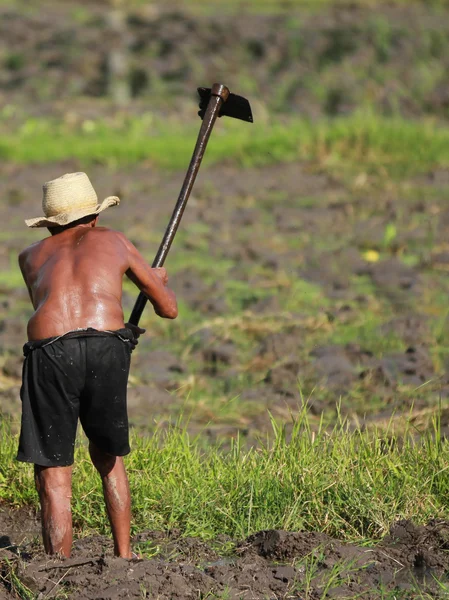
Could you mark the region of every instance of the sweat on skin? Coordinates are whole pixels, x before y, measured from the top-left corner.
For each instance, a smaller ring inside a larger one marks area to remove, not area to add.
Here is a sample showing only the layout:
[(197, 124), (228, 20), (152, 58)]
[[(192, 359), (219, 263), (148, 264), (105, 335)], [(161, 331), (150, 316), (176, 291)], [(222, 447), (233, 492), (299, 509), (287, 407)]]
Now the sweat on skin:
[(24, 346), (25, 362), (21, 392), (22, 404), (22, 422), (18, 459), (35, 464), (35, 478), (41, 506), (43, 542), (47, 553), (70, 556), (72, 543), (71, 486), (74, 442), (78, 417), (88, 438), (91, 459), (102, 480), (104, 497), (117, 556), (131, 558), (130, 536), (131, 504), (128, 480), (122, 456), (129, 452), (128, 426), (126, 410), (126, 390), (131, 352), (144, 330), (124, 322), (122, 303), (122, 281), (125, 274), (149, 300), (160, 317), (174, 319), (178, 313), (175, 295), (168, 285), (168, 277), (165, 268), (152, 269), (132, 243), (122, 233), (97, 225), (99, 212), (120, 201), (113, 196), (99, 204), (94, 190), (85, 173), (66, 174), (44, 185), (43, 211), (46, 216), (26, 221), (30, 227), (47, 227), (51, 235), (25, 249), (19, 256), (19, 265), (35, 311), (27, 326), (28, 343)]

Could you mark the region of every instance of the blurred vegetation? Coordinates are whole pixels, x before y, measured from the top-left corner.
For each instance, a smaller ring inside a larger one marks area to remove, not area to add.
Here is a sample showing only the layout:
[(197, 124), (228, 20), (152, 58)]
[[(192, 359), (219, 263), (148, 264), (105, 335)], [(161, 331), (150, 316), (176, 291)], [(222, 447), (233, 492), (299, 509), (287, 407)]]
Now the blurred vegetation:
[[(61, 5), (53, 20), (43, 19), (35, 6), (20, 2), (10, 4), (0, 25), (0, 61), (5, 102), (0, 110), (0, 160), (23, 165), (65, 162), (90, 169), (100, 165), (114, 170), (142, 163), (155, 169), (185, 170), (199, 129), (194, 87), (218, 78), (250, 99), (255, 117), (254, 126), (223, 118), (217, 124), (205, 156), (205, 164), (220, 163), (245, 168), (302, 161), (309, 171), (334, 178), (335, 188), (309, 198), (298, 190), (265, 190), (255, 202), (250, 196), (233, 200), (249, 212), (258, 206), (261, 230), (254, 224), (239, 233), (238, 242), (244, 248), (256, 244), (255, 259), (236, 274), (241, 260), (211, 242), (219, 240), (223, 249), (229, 244), (229, 231), (213, 232), (210, 223), (183, 224), (170, 257), (170, 273), (177, 274), (189, 267), (207, 287), (222, 278), (221, 300), (220, 317), (213, 318), (181, 299), (182, 318), (169, 328), (145, 314), (154, 336), (189, 361), (189, 371), (181, 376), (173, 401), (184, 400), (202, 422), (240, 423), (271, 408), (269, 399), (258, 403), (234, 400), (244, 391), (266, 379), (271, 365), (254, 357), (254, 350), (266, 336), (301, 328), (300, 361), (310, 364), (313, 349), (325, 345), (363, 344), (379, 359), (393, 351), (405, 352), (408, 346), (397, 333), (381, 333), (383, 324), (409, 310), (429, 316), (428, 340), (434, 372), (422, 389), (399, 383), (388, 401), (401, 408), (418, 400), (423, 409), (431, 408), (421, 421), (426, 427), (435, 409), (448, 354), (444, 342), (447, 331), (447, 302), (446, 263), (433, 257), (445, 252), (444, 233), (438, 233), (438, 214), (443, 214), (448, 188), (431, 189), (413, 179), (449, 168), (449, 90), (446, 77), (449, 67), (449, 7), (443, 2), (396, 2), (373, 9), (371, 2), (331, 3), (340, 10), (320, 10), (328, 1), (277, 3), (275, 15), (264, 14), (271, 2), (246, 3), (245, 7), (261, 15), (222, 15), (238, 2), (208, 4), (209, 14), (193, 15), (173, 6), (133, 2), (126, 4), (126, 18), (106, 19), (109, 3)], [(344, 274), (344, 264), (330, 261), (329, 254), (352, 247), (365, 265), (394, 259), (411, 268), (417, 267), (424, 281), (425, 293), (417, 299), (408, 294), (398, 305), (367, 274), (348, 277), (348, 295), (336, 299), (328, 281), (306, 281), (305, 268), (319, 272), (324, 260), (330, 271)], [(202, 345), (194, 335), (201, 328), (210, 329), (218, 340), (235, 344), (240, 366), (231, 375), (221, 377), (220, 367), (209, 377), (195, 354)], [(346, 222), (337, 230), (314, 221), (312, 231), (303, 230), (300, 218), (291, 230), (273, 230), (273, 215), (277, 205), (294, 209), (307, 219), (304, 209), (322, 210), (323, 221), (334, 203), (346, 206)], [(107, 62), (111, 59), (110, 28), (114, 22), (121, 32), (117, 39), (127, 55), (132, 99), (120, 107), (113, 101)], [(375, 414), (385, 403), (385, 390), (378, 393), (362, 378), (346, 391), (345, 408), (360, 415)], [(325, 409), (334, 418), (335, 392), (304, 372), (293, 382), (304, 394), (327, 402)], [(22, 282), (15, 260), (16, 242), (13, 229), (2, 234), (15, 259), (0, 272), (3, 302)], [(150, 261), (149, 237), (131, 223), (122, 223)], [(278, 307), (260, 318), (253, 306), (275, 297)], [(20, 189), (7, 191), (12, 213), (23, 200)], [(9, 314), (27, 314), (22, 301), (8, 307)], [(201, 194), (211, 200), (223, 193), (212, 186)], [(33, 231), (19, 234), (22, 245), (34, 241)], [(282, 256), (289, 256), (263, 266), (264, 255)], [(376, 237), (368, 234), (371, 223), (381, 231)], [(130, 285), (124, 287), (130, 299), (136, 292)], [(142, 373), (134, 370), (135, 383), (141, 383)]]
[[(64, 4), (51, 23), (40, 15), (41, 8), (27, 2), (0, 0), (9, 17), (0, 21), (0, 68), (3, 104), (0, 110), (0, 158), (5, 167), (66, 162), (87, 167), (104, 166), (120, 172), (126, 200), (158, 195), (146, 174), (131, 186), (124, 170), (139, 163), (162, 170), (186, 169), (198, 130), (195, 87), (219, 79), (250, 99), (254, 112), (254, 126), (224, 118), (217, 123), (204, 163), (246, 168), (301, 161), (307, 175), (326, 178), (327, 183), (304, 192), (298, 164), (298, 182), (283, 191), (282, 174), (258, 194), (238, 186), (223, 194), (223, 183), (195, 188), (196, 222), (183, 221), (167, 267), (174, 277), (185, 272), (204, 288), (204, 297), (222, 302), (213, 312), (179, 294), (182, 318), (168, 325), (146, 311), (142, 323), (151, 333), (138, 348), (129, 384), (154, 392), (147, 362), (136, 362), (156, 347), (169, 350), (184, 366), (170, 377), (172, 402), (146, 408), (141, 425), (148, 431), (192, 411), (196, 428), (223, 428), (230, 454), (178, 431), (135, 442), (137, 450), (129, 459), (137, 528), (180, 527), (185, 534), (212, 537), (218, 533), (240, 536), (268, 527), (319, 529), (346, 539), (380, 538), (395, 518), (448, 517), (447, 450), (434, 414), (441, 411), (447, 428), (448, 309), (447, 206), (449, 187), (441, 172), (449, 167), (449, 7), (446, 1), (422, 2), (396, 1), (383, 5), (366, 0), (302, 2), (197, 2), (195, 17), (168, 3), (169, 11), (150, 13), (157, 3), (128, 2), (123, 41), (129, 68), (130, 101), (119, 107), (111, 101), (107, 60), (111, 50), (103, 4)], [(425, 324), (415, 339), (428, 351), (424, 380), (418, 383), (387, 375), (378, 367), (357, 365), (354, 379), (334, 389), (314, 370), (314, 350), (331, 345), (371, 353), (373, 364), (391, 366), (415, 343), (392, 325), (406, 314)], [(23, 287), (16, 260), (17, 248), (35, 240), (36, 232), (22, 229), (22, 190), (16, 179), (6, 191), (10, 207), (2, 240), (11, 253), (0, 272), (2, 323), (13, 321), (21, 331), (32, 310), (27, 298), (12, 294)], [(79, 448), (73, 509), (78, 529), (104, 530), (106, 521), (95, 476), (83, 447)], [(37, 504), (29, 469), (12, 462), (15, 444), (4, 422), (0, 431), (0, 498), (13, 504)], [(147, 228), (137, 208), (105, 222), (125, 230), (150, 262), (170, 208)], [(377, 275), (390, 263), (411, 269), (421, 291), (379, 284), (369, 266), (378, 263)], [(230, 439), (236, 430), (247, 431), (250, 444), (266, 427), (269, 410), (273, 421), (273, 445), (249, 451)], [(388, 434), (351, 432), (340, 423), (331, 435), (322, 428), (338, 418), (335, 401), (344, 386), (339, 408), (355, 425), (361, 420), (369, 430), (375, 421)], [(293, 365), (287, 351), (276, 357), (259, 352), (262, 344), (279, 334), (298, 338)], [(207, 358), (217, 345), (232, 345), (230, 364)], [(4, 371), (0, 384), (13, 395), (19, 381)], [(127, 315), (137, 292), (126, 282), (124, 304)], [(240, 211), (257, 212), (253, 221), (233, 221)], [(345, 268), (350, 256), (361, 264), (360, 273)], [(298, 407), (309, 400), (315, 409), (298, 417)], [(391, 421), (405, 437), (399, 444), (391, 433)], [(210, 217), (219, 198), (220, 222)], [(431, 434), (416, 442), (415, 435), (431, 427)], [(255, 15), (227, 16), (238, 8)], [(288, 423), (291, 441), (277, 423)], [(248, 176), (233, 169), (228, 179)], [(273, 301), (273, 309), (259, 308), (265, 300)], [(331, 4), (342, 11), (321, 11)], [(254, 185), (262, 170), (250, 175)], [(410, 410), (410, 421), (398, 413)]]
[[(273, 0), (226, 0), (190, 0), (188, 8), (193, 11), (198, 10), (211, 12), (216, 11), (234, 11), (243, 12), (252, 11), (259, 12), (270, 11), (277, 12), (288, 11), (297, 8), (326, 8), (330, 6), (348, 6), (348, 0), (283, 0), (279, 1)], [(428, 5), (445, 7), (448, 0), (390, 0), (389, 5)], [(143, 5), (157, 7), (161, 3), (156, 0), (127, 0), (127, 4), (130, 8), (139, 7)], [(0, 5), (11, 6), (18, 8), (30, 8), (28, 0), (0, 0)], [(379, 0), (351, 0), (350, 4), (354, 6), (371, 7), (379, 5)], [(186, 5), (180, 0), (165, 0), (164, 5), (169, 8), (186, 9)], [(112, 0), (99, 0), (98, 5), (108, 6), (112, 4)], [(79, 12), (83, 12), (83, 7), (80, 2)]]
[[(350, 3), (327, 0), (279, 3), (241, 2), (231, 3), (189, 3), (189, 8), (179, 4), (138, 2), (122, 4), (122, 9), (111, 9), (111, 4), (71, 3), (59, 7), (52, 20), (45, 19), (40, 10), (26, 2), (3, 6), (4, 17), (0, 21), (0, 73), (5, 98), (39, 113), (43, 105), (59, 103), (63, 100), (87, 98), (92, 102), (91, 112), (99, 98), (119, 98), (133, 110), (133, 101), (141, 100), (162, 111), (180, 111), (186, 98), (193, 98), (197, 85), (210, 85), (215, 79), (224, 82), (235, 92), (247, 96), (263, 111), (299, 114), (308, 117), (347, 115), (355, 111), (368, 108), (387, 116), (419, 116), (432, 114), (446, 120), (449, 115), (449, 92), (446, 75), (449, 69), (449, 5), (442, 1), (413, 2), (399, 0), (384, 5), (362, 0)], [(208, 7), (207, 14), (191, 14), (192, 6)], [(240, 13), (228, 14), (231, 6), (242, 8)], [(272, 15), (263, 12), (272, 5)]]
[[(392, 176), (401, 176), (449, 166), (449, 128), (432, 120), (410, 121), (399, 117), (393, 118), (378, 116), (369, 112), (360, 112), (348, 117), (313, 121), (295, 118), (284, 121), (273, 119), (261, 126), (245, 124), (231, 119), (223, 119), (217, 127), (206, 154), (205, 162), (211, 164), (225, 160), (243, 167), (257, 166), (299, 160), (313, 161), (327, 168), (350, 171), (363, 167), (370, 172), (387, 173)], [(75, 126), (54, 119), (28, 118), (15, 132), (4, 132), (0, 140), (0, 159), (25, 164), (75, 159), (84, 165), (102, 163), (112, 167), (146, 161), (157, 167), (172, 169), (182, 169), (188, 165), (200, 123), (171, 122), (167, 124), (148, 113), (142, 116), (107, 120), (101, 119), (85, 120)]]

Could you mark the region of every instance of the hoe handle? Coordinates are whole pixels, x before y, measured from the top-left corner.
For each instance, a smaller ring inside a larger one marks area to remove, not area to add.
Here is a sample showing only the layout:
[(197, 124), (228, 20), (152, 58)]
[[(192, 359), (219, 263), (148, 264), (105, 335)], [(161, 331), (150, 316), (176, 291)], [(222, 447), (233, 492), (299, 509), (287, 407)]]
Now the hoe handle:
[[(195, 147), (183, 184), (175, 207), (169, 223), (152, 265), (153, 268), (162, 267), (164, 263), (174, 238), (195, 181), (213, 127), (220, 110), (222, 103), (226, 101), (230, 93), (228, 88), (221, 84), (213, 84), (211, 92), (211, 96), (204, 116)], [(138, 325), (140, 319), (147, 301), (147, 297), (140, 291), (128, 322), (134, 325)]]

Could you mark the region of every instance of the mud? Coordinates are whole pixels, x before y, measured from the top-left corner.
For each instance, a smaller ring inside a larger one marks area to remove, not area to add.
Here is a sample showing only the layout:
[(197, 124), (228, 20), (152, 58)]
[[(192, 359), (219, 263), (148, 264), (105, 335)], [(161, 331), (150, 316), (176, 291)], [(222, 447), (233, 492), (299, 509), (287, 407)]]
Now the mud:
[[(192, 432), (207, 429), (212, 436), (233, 437), (237, 431), (255, 436), (271, 427), (266, 408), (283, 420), (308, 397), (312, 414), (333, 410), (342, 397), (342, 414), (357, 414), (358, 422), (384, 419), (396, 411), (435, 406), (449, 394), (446, 355), (437, 349), (446, 331), (444, 311), (429, 305), (429, 295), (447, 297), (447, 283), (442, 276), (447, 236), (444, 200), (447, 189), (438, 177), (419, 180), (419, 202), (399, 194), (393, 201), (372, 190), (356, 192), (343, 181), (316, 171), (307, 165), (287, 164), (239, 171), (228, 164), (202, 170), (167, 264), (171, 283), (185, 307), (203, 319), (190, 321), (183, 307), (168, 336), (153, 318), (133, 355), (129, 392), (129, 411), (132, 424), (146, 429), (156, 422), (173, 423), (192, 389), (202, 395), (239, 398), (249, 410), (242, 426), (239, 418), (226, 417), (216, 424), (214, 409), (205, 405), (202, 413), (195, 409), (189, 421)], [(39, 237), (22, 226), (22, 220), (39, 211), (40, 199), (36, 198), (43, 181), (80, 167), (76, 162), (26, 167), (7, 164), (0, 167), (0, 196), (16, 198), (0, 205), (0, 218), (8, 225), (3, 244), (9, 262), (2, 273), (18, 282), (0, 290), (0, 411), (16, 418), (20, 411), (19, 393), (26, 320), (32, 314), (28, 296), (13, 268), (18, 251)], [(115, 192), (122, 197), (122, 204), (104, 217), (104, 223), (125, 232), (150, 261), (155, 252), (157, 231), (163, 233), (183, 175), (151, 171), (143, 165), (113, 172), (100, 165), (88, 170), (101, 198)], [(380, 225), (384, 234), (393, 215), (397, 234), (388, 248), (375, 230)], [(317, 286), (321, 293), (310, 303), (308, 288), (293, 292), (296, 281)], [(376, 320), (368, 337), (361, 338), (358, 329), (372, 314)], [(127, 287), (123, 299), (126, 315), (130, 312), (135, 296)], [(378, 398), (378, 404), (352, 401), (351, 393), (360, 398)], [(427, 242), (411, 234), (425, 228)], [(366, 259), (366, 252), (377, 252), (375, 263)], [(172, 268), (171, 264), (187, 264), (187, 268)]]
[(73, 598), (89, 600), (97, 599), (142, 598), (176, 599), (225, 597), (230, 599), (307, 598), (357, 598), (362, 594), (369, 599), (378, 599), (393, 591), (396, 598), (416, 598), (428, 594), (433, 598), (441, 598), (435, 579), (445, 581), (449, 563), (449, 523), (435, 520), (424, 526), (417, 526), (408, 521), (400, 521), (392, 525), (389, 534), (377, 545), (369, 547), (345, 543), (321, 533), (308, 532), (262, 531), (240, 541), (220, 537), (210, 542), (182, 537), (179, 532), (142, 532), (133, 538), (133, 547), (140, 557), (130, 561), (114, 557), (111, 539), (104, 536), (93, 536), (75, 540), (71, 559), (51, 558), (43, 555), (38, 541), (34, 539), (37, 520), (31, 513), (22, 511), (8, 513), (4, 508), (0, 513), (0, 598), (15, 598), (14, 572), (36, 598)]
[[(379, 191), (365, 172), (351, 180), (321, 172), (314, 165), (293, 163), (239, 171), (229, 163), (202, 169), (167, 264), (171, 283), (183, 304), (180, 318), (169, 332), (153, 320), (133, 355), (128, 400), (131, 423), (146, 430), (174, 422), (191, 394), (194, 405), (188, 428), (211, 439), (241, 436), (250, 444), (271, 427), (267, 411), (285, 423), (308, 396), (310, 416), (329, 414), (341, 399), (341, 413), (363, 424), (390, 418), (396, 410), (431, 409), (449, 397), (448, 360), (443, 344), (448, 332), (446, 323), (449, 217), (447, 172), (436, 170)], [(357, 8), (350, 4), (329, 13), (301, 11), (284, 15), (194, 16), (175, 10), (132, 9), (127, 15), (121, 44), (128, 56), (133, 101), (128, 112), (170, 111), (180, 96), (190, 99), (196, 86), (219, 76), (251, 90), (260, 122), (268, 118), (266, 108), (309, 116), (347, 114), (368, 102), (381, 112), (420, 116), (429, 112), (445, 120), (449, 104), (444, 74), (448, 68), (447, 19), (424, 2), (411, 7)], [(114, 558), (111, 539), (96, 535), (76, 540), (71, 560), (50, 559), (42, 554), (39, 521), (31, 510), (15, 511), (0, 505), (0, 600), (26, 596), (17, 588), (16, 573), (36, 599), (202, 598), (263, 599), (379, 598), (391, 590), (395, 598), (440, 597), (434, 577), (445, 581), (449, 566), (449, 523), (436, 521), (421, 526), (399, 521), (375, 547), (351, 545), (318, 532), (264, 531), (242, 540), (217, 539), (207, 542), (182, 536), (182, 532), (140, 532), (133, 540), (134, 550), (144, 558), (131, 561)], [(115, 114), (116, 108), (102, 100), (108, 95), (107, 59), (115, 39), (104, 17), (104, 5), (85, 1), (76, 11), (69, 3), (51, 4), (54, 18), (48, 19), (45, 10), (21, 11), (12, 5), (0, 8), (0, 103), (20, 106), (26, 114), (66, 117), (69, 104), (75, 120)], [(16, 268), (17, 252), (39, 237), (24, 227), (23, 219), (39, 214), (41, 183), (67, 172), (85, 169), (76, 161), (45, 165), (0, 164), (1, 229), (0, 272), (0, 412), (16, 419), (20, 413), (21, 348), (31, 307)], [(152, 259), (185, 174), (156, 172), (144, 164), (123, 169), (94, 165), (88, 170), (100, 198), (116, 193), (124, 202), (106, 215), (102, 223), (124, 231), (148, 259)], [(238, 398), (238, 416), (221, 416), (209, 399)], [(449, 435), (449, 410), (442, 406), (441, 435)], [(129, 314), (136, 295), (127, 288), (124, 294), (125, 314)], [(24, 115), (18, 110), (2, 128), (15, 127)], [(360, 324), (373, 316), (373, 327), (366, 335)], [(367, 67), (377, 74), (366, 84)]]
[[(57, 3), (52, 0), (44, 0), (41, 11), (11, 3), (0, 10), (0, 96), (28, 107), (33, 112), (48, 114), (60, 111), (64, 103), (82, 98), (104, 98), (111, 90), (110, 80), (111, 54), (117, 51), (122, 65), (120, 75), (133, 99), (142, 100), (139, 110), (148, 110), (148, 101), (164, 109), (177, 97), (190, 97), (197, 85), (205, 85), (219, 73), (219, 79), (238, 83), (252, 92), (260, 107), (299, 113), (314, 118), (322, 114), (346, 114), (368, 103), (386, 114), (401, 112), (408, 115), (436, 114), (446, 119), (449, 100), (444, 74), (448, 68), (448, 31), (446, 10), (442, 3), (417, 2), (394, 6), (385, 3), (376, 9), (345, 3), (325, 11), (310, 10), (308, 3), (279, 5), (278, 14), (252, 14), (251, 3), (240, 3), (240, 9), (231, 15), (226, 4), (216, 3), (213, 11), (189, 11), (186, 4), (173, 1), (162, 3), (130, 3), (119, 19), (106, 2)], [(82, 102), (87, 119), (97, 112), (91, 105)]]

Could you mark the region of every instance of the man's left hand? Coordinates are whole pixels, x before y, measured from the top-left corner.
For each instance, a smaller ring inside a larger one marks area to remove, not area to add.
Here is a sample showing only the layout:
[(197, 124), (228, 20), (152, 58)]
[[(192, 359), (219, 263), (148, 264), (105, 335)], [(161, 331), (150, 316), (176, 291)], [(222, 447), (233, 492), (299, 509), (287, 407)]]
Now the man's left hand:
[(145, 333), (146, 331), (145, 329), (141, 328), (140, 327), (130, 323), (126, 323), (125, 326), (126, 328), (131, 330), (134, 336), (134, 340), (131, 340), (132, 347), (131, 351), (132, 350), (136, 347), (138, 343), (138, 339), (140, 335)]

